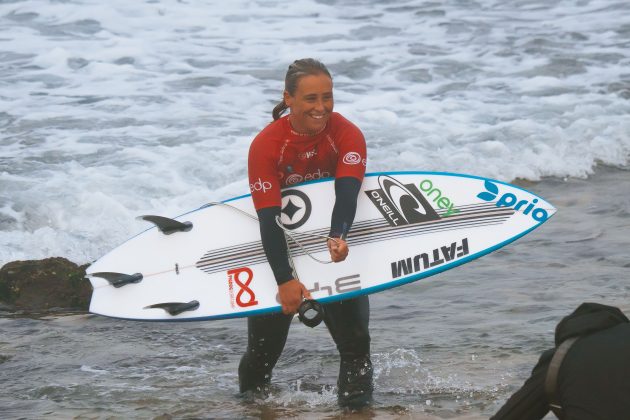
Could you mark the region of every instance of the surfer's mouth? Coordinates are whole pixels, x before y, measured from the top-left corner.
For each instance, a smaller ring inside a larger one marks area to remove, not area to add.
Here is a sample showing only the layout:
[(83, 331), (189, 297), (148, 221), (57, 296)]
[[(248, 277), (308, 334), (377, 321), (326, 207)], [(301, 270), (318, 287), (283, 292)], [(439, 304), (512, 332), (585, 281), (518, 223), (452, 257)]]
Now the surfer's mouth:
[(326, 124), (329, 118), (330, 114), (331, 113), (325, 112), (323, 113), (319, 113), (315, 114), (313, 113), (307, 114), (308, 117), (314, 127), (319, 127)]

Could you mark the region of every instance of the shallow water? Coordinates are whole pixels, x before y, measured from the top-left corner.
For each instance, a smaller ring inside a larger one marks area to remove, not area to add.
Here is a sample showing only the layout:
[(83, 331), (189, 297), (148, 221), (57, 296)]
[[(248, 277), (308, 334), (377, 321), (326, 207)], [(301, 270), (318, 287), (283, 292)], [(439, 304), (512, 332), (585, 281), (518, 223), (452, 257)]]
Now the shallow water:
[(303, 418), (452, 418), (471, 419), (488, 418), (523, 382), (542, 351), (553, 346), (553, 330), (557, 322), (585, 300), (615, 305), (630, 314), (630, 283), (627, 278), (630, 217), (630, 195), (628, 190), (630, 169), (599, 167), (593, 177), (586, 179), (546, 179), (538, 183), (522, 182), (523, 186), (555, 203), (559, 212), (536, 231), (490, 255), (440, 275), (371, 296), (371, 326), (373, 359), (375, 371), (375, 405), (371, 411), (351, 414), (341, 412), (336, 404), (335, 385), (339, 358), (325, 327), (309, 329), (296, 322), (292, 327), (286, 348), (274, 372), (272, 393), (267, 399), (249, 400), (238, 396), (237, 365), (247, 341), (244, 319), (188, 323), (148, 323), (114, 320), (87, 314), (50, 314), (36, 317), (4, 312), (0, 318), (1, 339), (0, 346), (0, 405), (6, 418), (111, 418)]

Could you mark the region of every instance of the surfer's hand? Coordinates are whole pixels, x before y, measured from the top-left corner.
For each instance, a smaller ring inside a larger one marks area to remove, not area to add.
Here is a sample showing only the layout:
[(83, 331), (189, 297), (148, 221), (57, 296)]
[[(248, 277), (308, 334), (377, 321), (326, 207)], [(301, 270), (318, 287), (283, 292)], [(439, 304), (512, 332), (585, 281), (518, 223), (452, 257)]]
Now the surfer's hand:
[(339, 262), (345, 260), (347, 256), (349, 251), (348, 246), (346, 241), (340, 238), (328, 239), (327, 243), (331, 257), (333, 262)]
[(283, 313), (288, 315), (297, 313), (299, 307), (302, 302), (303, 298), (312, 299), (311, 295), (304, 285), (296, 279), (292, 279), (278, 286), (279, 297)]

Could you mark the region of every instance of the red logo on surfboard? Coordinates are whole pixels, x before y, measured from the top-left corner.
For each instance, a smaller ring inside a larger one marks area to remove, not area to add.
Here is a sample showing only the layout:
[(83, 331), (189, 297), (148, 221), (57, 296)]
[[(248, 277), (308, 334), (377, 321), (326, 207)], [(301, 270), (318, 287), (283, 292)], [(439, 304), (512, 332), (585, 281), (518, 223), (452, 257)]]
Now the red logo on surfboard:
[[(247, 267), (241, 267), (243, 268), (232, 269), (227, 271), (228, 277), (231, 306), (234, 308), (236, 304), (240, 307), (247, 307), (257, 305), (258, 302), (253, 291), (249, 286), (253, 279), (253, 273), (251, 269)], [(234, 290), (235, 286), (239, 288), (238, 292), (235, 294)], [(244, 295), (248, 298), (244, 301)]]

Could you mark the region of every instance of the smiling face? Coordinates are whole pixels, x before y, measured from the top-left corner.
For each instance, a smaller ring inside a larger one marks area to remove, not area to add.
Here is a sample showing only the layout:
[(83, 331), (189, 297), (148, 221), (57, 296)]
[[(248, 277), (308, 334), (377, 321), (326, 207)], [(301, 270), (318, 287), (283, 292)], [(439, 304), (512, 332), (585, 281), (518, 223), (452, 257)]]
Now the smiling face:
[(304, 76), (299, 79), (295, 92), (292, 96), (288, 91), (284, 91), (284, 101), (290, 109), (289, 119), (294, 130), (300, 134), (315, 135), (322, 131), (325, 127), (329, 119), (334, 106), (332, 81), (326, 74), (321, 74)]

